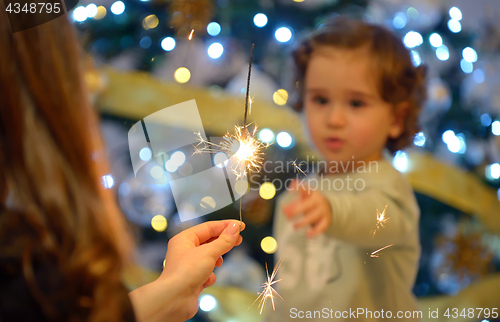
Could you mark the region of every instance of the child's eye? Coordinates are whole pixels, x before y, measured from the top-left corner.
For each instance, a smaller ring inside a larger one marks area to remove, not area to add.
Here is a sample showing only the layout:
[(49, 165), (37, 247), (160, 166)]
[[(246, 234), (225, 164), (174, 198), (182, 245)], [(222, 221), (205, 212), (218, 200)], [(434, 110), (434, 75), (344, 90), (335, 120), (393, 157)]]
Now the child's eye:
[(324, 105), (328, 103), (329, 102), (328, 98), (321, 96), (315, 96), (317, 97), (313, 97), (313, 102), (314, 102), (320, 105)]
[(353, 107), (358, 108), (365, 106), (367, 104), (363, 101), (358, 99), (354, 99), (350, 101), (350, 105)]

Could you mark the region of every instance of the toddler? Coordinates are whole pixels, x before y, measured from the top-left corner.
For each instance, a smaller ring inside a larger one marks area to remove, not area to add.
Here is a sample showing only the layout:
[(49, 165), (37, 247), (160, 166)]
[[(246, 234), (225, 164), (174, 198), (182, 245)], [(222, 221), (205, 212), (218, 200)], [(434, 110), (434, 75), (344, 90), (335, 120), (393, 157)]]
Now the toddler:
[(277, 312), (270, 312), (270, 320), (280, 321), (337, 319), (370, 320), (392, 318), (420, 320), (422, 316), (412, 291), (417, 272), (420, 253), (418, 234), (419, 209), (411, 187), (404, 177), (384, 158), (384, 154), (394, 153), (409, 144), (418, 130), (417, 120), (425, 95), (425, 67), (412, 64), (411, 54), (398, 37), (383, 27), (343, 17), (337, 17), (321, 27), (300, 43), (293, 56), (298, 72), (299, 101), (294, 108), (303, 114), (311, 141), (324, 160), (316, 165), (321, 171), (295, 181), (279, 198), (275, 214), (274, 233), (278, 242), (277, 262), (283, 260), (277, 279), (283, 279), (275, 286), (285, 302), (277, 301)]

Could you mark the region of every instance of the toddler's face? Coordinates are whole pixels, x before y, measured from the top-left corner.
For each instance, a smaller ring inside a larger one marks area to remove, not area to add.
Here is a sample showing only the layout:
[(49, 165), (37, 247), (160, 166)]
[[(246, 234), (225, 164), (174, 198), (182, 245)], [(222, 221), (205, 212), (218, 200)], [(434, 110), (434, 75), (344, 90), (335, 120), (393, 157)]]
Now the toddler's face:
[(402, 130), (402, 125), (397, 122), (391, 105), (381, 99), (377, 86), (377, 76), (371, 62), (368, 50), (364, 48), (354, 49), (343, 49), (325, 46), (315, 50), (308, 64), (305, 80), (304, 110), (307, 120), (308, 128), (313, 141), (328, 162), (366, 161), (379, 160), (388, 137), (396, 137), (400, 135)]

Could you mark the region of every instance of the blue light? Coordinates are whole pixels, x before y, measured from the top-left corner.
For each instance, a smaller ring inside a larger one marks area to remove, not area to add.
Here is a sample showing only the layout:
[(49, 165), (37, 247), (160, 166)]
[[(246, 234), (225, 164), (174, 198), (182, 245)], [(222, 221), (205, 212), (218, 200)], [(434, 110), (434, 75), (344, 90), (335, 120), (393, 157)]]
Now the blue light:
[(214, 297), (210, 295), (204, 295), (200, 298), (199, 305), (200, 309), (206, 312), (210, 311), (215, 308), (217, 303)]
[(119, 15), (123, 13), (125, 9), (125, 4), (121, 1), (115, 1), (111, 6), (111, 12), (116, 15)]
[(393, 20), (393, 24), (396, 29), (401, 29), (405, 27), (407, 23), (407, 18), (405, 14), (401, 12), (397, 12)]
[(110, 175), (109, 174), (107, 175), (102, 176), (102, 183), (105, 189), (109, 189), (113, 187), (114, 185), (114, 178)]
[(460, 64), (461, 68), (464, 73), (469, 74), (473, 72), (473, 65), (472, 63), (467, 61), (464, 59), (463, 58), (460, 62)]
[(140, 41), (140, 47), (144, 49), (148, 49), (151, 46), (152, 42), (151, 38), (147, 36), (145, 37), (143, 37)]
[(186, 158), (185, 154), (181, 151), (177, 151), (173, 153), (170, 159), (175, 166), (179, 167), (185, 163)]
[(449, 13), (450, 17), (453, 19), (458, 21), (462, 19), (462, 13), (460, 9), (454, 6), (455, 7), (450, 8)]
[(96, 5), (92, 3), (86, 6), (87, 16), (88, 18), (92, 18), (96, 16), (98, 12), (98, 9)]
[(466, 147), (465, 136), (461, 133), (460, 133), (456, 135), (456, 136), (459, 142), (459, 148), (457, 152), (460, 154), (464, 154), (466, 151)]
[(444, 61), (448, 60), (450, 56), (449, 54), (449, 50), (448, 50), (447, 46), (443, 45), (436, 49), (436, 55), (439, 60)]
[(411, 48), (413, 48), (419, 46), (423, 43), (423, 39), (420, 33), (419, 33), (415, 31), (410, 31), (404, 36), (403, 41), (406, 47)]
[(496, 163), (486, 166), (485, 170), (485, 174), (487, 178), (491, 180), (495, 180), (500, 178), (500, 165), (499, 163)]
[(213, 161), (216, 167), (221, 168), (227, 166), (229, 160), (227, 156), (224, 152), (217, 152), (213, 158)]
[(278, 29), (277, 29), (275, 33), (275, 38), (280, 42), (285, 43), (283, 42), (287, 42), (291, 39), (292, 35), (291, 29), (286, 27), (282, 27)]
[(209, 57), (213, 58), (211, 59), (216, 59), (220, 57), (223, 53), (224, 49), (221, 43), (214, 43), (210, 45), (207, 52), (208, 52)]
[(220, 34), (221, 30), (221, 25), (216, 22), (212, 22), (207, 25), (207, 33), (212, 36), (216, 36)]
[(498, 121), (494, 121), (492, 124), (492, 133), (497, 136), (499, 136), (500, 134), (500, 122)]
[(492, 119), (489, 114), (485, 113), (481, 115), (480, 119), (482, 126), (487, 127), (491, 125), (492, 121)]
[(408, 160), (407, 155), (405, 152), (401, 151), (397, 151), (393, 159), (393, 165), (398, 171), (402, 172), (406, 172), (408, 168)]
[(259, 13), (254, 16), (253, 21), (255, 25), (256, 26), (260, 28), (261, 28), (267, 25), (268, 21), (268, 19), (266, 15), (262, 13)]
[(462, 52), (462, 55), (464, 59), (468, 62), (473, 63), (477, 61), (478, 57), (477, 53), (474, 49), (470, 47), (466, 47)]
[(139, 156), (142, 161), (149, 161), (152, 157), (152, 150), (147, 147), (143, 148), (142, 148), (139, 153)]
[(260, 131), (258, 135), (259, 135), (259, 139), (263, 142), (267, 143), (271, 143), (273, 141), (274, 137), (274, 133), (269, 129), (267, 129), (265, 128)]
[(82, 22), (86, 20), (88, 16), (86, 8), (82, 6), (79, 6), (73, 10), (73, 19), (78, 22)]
[(422, 64), (421, 63), (422, 61), (420, 56), (419, 53), (414, 50), (411, 50), (412, 57), (412, 61), (414, 65), (414, 66), (418, 66)]
[(423, 147), (425, 144), (426, 139), (424, 133), (420, 132), (416, 134), (414, 138), (414, 145), (421, 147)]
[(460, 32), (461, 30), (461, 24), (458, 20), (452, 19), (448, 21), (448, 27), (451, 32), (456, 33)]
[(430, 35), (429, 40), (431, 45), (436, 48), (440, 47), (443, 43), (442, 37), (438, 34), (436, 33), (434, 33)]
[(455, 135), (454, 131), (450, 130), (446, 130), (442, 135), (442, 139), (444, 143), (449, 144), (450, 144), (455, 136)]
[(476, 83), (483, 83), (485, 79), (485, 75), (483, 70), (481, 69), (476, 69), (473, 73), (473, 78)]
[(167, 37), (162, 40), (161, 45), (162, 49), (166, 51), (172, 51), (175, 47), (176, 46), (176, 42), (174, 38), (171, 37)]
[(286, 132), (281, 132), (276, 136), (276, 140), (279, 146), (283, 148), (287, 148), (291, 146), (293, 141), (292, 137)]

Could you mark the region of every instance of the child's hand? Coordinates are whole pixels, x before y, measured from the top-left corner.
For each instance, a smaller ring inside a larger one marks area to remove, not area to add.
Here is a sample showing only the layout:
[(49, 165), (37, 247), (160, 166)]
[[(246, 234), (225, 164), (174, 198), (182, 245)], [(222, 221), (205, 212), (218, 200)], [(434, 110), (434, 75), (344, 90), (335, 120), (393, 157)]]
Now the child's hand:
[(297, 229), (304, 226), (309, 225), (306, 235), (308, 237), (313, 237), (325, 232), (331, 224), (332, 218), (331, 208), (327, 199), (318, 191), (311, 191), (297, 184), (297, 181), (293, 181), (288, 189), (294, 190), (294, 189), (299, 191), (299, 198), (291, 203), (283, 207), (283, 211), (289, 221), (295, 218), (298, 214), (303, 214), (303, 217), (294, 224), (294, 228)]

